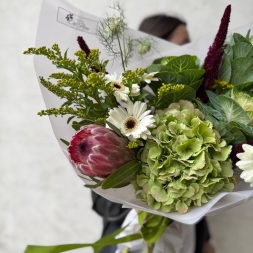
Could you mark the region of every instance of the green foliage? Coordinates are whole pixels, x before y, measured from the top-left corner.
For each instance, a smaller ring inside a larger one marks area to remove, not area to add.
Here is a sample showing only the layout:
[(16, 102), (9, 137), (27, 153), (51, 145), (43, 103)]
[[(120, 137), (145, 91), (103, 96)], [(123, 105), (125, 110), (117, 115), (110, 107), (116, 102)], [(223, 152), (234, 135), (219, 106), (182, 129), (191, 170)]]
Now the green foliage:
[(108, 235), (103, 237), (94, 243), (86, 244), (71, 244), (52, 246), (38, 246), (30, 245), (26, 248), (24, 253), (57, 253), (64, 252), (76, 249), (88, 247), (92, 247), (94, 251), (92, 252), (97, 253), (99, 253), (105, 246), (118, 244), (136, 240), (142, 238), (142, 235), (139, 233), (137, 233), (116, 239), (116, 236), (126, 229), (127, 226), (125, 226)]
[[(151, 82), (150, 86), (156, 94), (158, 90), (163, 84), (171, 84), (173, 85), (182, 84), (191, 88), (186, 90), (192, 93), (194, 92), (194, 97), (191, 96), (191, 100), (195, 98), (195, 94), (202, 82), (203, 76), (205, 72), (197, 63), (197, 56), (183, 55), (181, 56), (172, 56), (166, 57), (156, 62), (159, 64), (153, 64), (147, 68), (147, 73), (158, 72), (156, 76), (161, 80), (157, 82)], [(178, 99), (188, 99), (183, 97), (182, 97)], [(180, 100), (173, 100), (178, 101)]]
[[(46, 56), (57, 68), (65, 70), (65, 72), (52, 73), (47, 80), (43, 77), (40, 77), (41, 84), (51, 92), (60, 98), (64, 100), (64, 101), (60, 108), (52, 108), (45, 110), (43, 110), (38, 113), (40, 116), (45, 115), (53, 115), (57, 116), (70, 115), (68, 123), (75, 118), (81, 119), (72, 123), (73, 128), (77, 130), (83, 125), (92, 123), (105, 124), (105, 120), (100, 120), (98, 123), (98, 118), (103, 119), (107, 117), (109, 107), (113, 107), (117, 105), (112, 89), (109, 85), (106, 84), (105, 76), (107, 61), (101, 62), (99, 60), (99, 50), (91, 50), (88, 56), (81, 49), (75, 53), (77, 59), (69, 59), (67, 56), (67, 51), (62, 55), (59, 45), (55, 44), (50, 48), (43, 47), (39, 48), (30, 48), (23, 54), (33, 54)], [(102, 98), (99, 93), (99, 89), (105, 91), (107, 95), (106, 98)]]
[[(253, 86), (253, 77), (252, 73), (253, 67), (253, 54), (252, 35), (251, 38), (249, 32), (245, 37), (237, 33), (234, 33), (231, 41), (229, 41), (226, 47), (225, 54), (222, 62), (220, 68), (218, 79), (226, 82), (235, 86), (239, 90), (244, 90), (249, 91)], [(216, 89), (216, 92), (221, 93), (221, 91)]]
[(141, 231), (143, 239), (148, 243), (152, 243), (153, 244), (157, 242), (160, 238), (164, 231), (167, 227), (172, 221), (172, 220), (166, 217), (160, 216), (142, 211), (138, 211), (138, 217), (139, 223), (141, 226)]
[(130, 60), (136, 52), (141, 56), (145, 54), (150, 51), (153, 46), (153, 39), (148, 37), (144, 38), (134, 39), (126, 34), (125, 32), (127, 28), (123, 11), (118, 4), (110, 8), (115, 10), (117, 14), (112, 16), (108, 16), (100, 21), (97, 30), (97, 34), (98, 38), (107, 51), (109, 55), (113, 57), (113, 60), (120, 60), (124, 71), (125, 71)]
[(134, 160), (124, 165), (118, 169), (104, 180), (101, 186), (103, 190), (104, 189), (108, 189), (117, 187), (122, 184), (127, 185), (124, 183), (128, 183), (129, 184), (131, 179), (133, 179), (134, 175), (136, 175), (139, 171), (141, 167), (140, 163), (138, 160)]
[(158, 89), (157, 98), (155, 101), (155, 107), (158, 109), (163, 109), (169, 106), (171, 103), (176, 102), (180, 100), (187, 100), (191, 101), (195, 98), (196, 94), (196, 92), (190, 87), (186, 85), (181, 84), (171, 85), (173, 84), (168, 84), (166, 85), (164, 84)]
[(198, 107), (202, 112), (205, 116), (205, 118), (211, 121), (215, 129), (218, 131), (222, 138), (226, 140), (226, 142), (235, 145), (244, 143), (248, 140), (252, 140), (252, 132), (253, 128), (252, 126), (253, 114), (252, 116), (253, 111), (252, 107), (253, 103), (253, 99), (248, 95), (242, 92), (234, 92), (233, 89), (223, 95), (217, 95), (209, 90), (207, 93), (209, 100), (209, 105), (205, 105), (200, 102), (196, 100)]

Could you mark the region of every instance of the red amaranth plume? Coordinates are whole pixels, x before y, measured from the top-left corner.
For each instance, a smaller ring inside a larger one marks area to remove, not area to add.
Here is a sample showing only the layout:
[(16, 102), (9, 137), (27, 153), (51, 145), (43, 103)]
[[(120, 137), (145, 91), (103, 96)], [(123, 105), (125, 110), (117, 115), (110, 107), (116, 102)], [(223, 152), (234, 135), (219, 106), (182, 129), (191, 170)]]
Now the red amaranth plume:
[(82, 50), (86, 53), (86, 56), (87, 58), (90, 53), (90, 50), (88, 46), (84, 40), (83, 37), (79, 36), (78, 35), (77, 40), (79, 45)]
[[(235, 145), (232, 147), (232, 151), (230, 155), (230, 157), (234, 164), (239, 161), (239, 158), (237, 156), (238, 153), (242, 153), (245, 151), (242, 149), (242, 145), (244, 144), (238, 144), (240, 145)], [(249, 141), (247, 141), (246, 144), (253, 145), (253, 140)]]
[(214, 41), (212, 45), (209, 49), (207, 56), (205, 59), (203, 67), (205, 70), (204, 79), (200, 88), (199, 88), (197, 96), (204, 102), (207, 102), (207, 98), (205, 90), (209, 90), (212, 85), (214, 81), (218, 77), (219, 69), (221, 63), (225, 48), (224, 43), (227, 35), (228, 27), (230, 21), (231, 5), (228, 5), (225, 10), (222, 18), (221, 21), (219, 29), (217, 33)]
[[(84, 37), (78, 36), (77, 39), (79, 45), (81, 49), (85, 52), (86, 56), (86, 59), (89, 55), (90, 53), (90, 50), (87, 44), (83, 38)], [(92, 71), (97, 72), (99, 72), (99, 70), (94, 66), (91, 67)]]

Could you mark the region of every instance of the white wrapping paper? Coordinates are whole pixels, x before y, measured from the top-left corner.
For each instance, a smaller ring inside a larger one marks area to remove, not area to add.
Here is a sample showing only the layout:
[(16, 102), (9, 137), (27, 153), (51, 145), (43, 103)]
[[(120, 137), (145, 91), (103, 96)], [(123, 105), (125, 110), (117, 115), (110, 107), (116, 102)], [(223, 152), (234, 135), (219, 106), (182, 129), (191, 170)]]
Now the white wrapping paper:
[[(68, 48), (68, 56), (74, 59), (74, 52), (78, 50), (77, 36), (82, 36), (90, 48), (99, 48), (101, 52), (101, 59), (109, 59), (105, 50), (95, 35), (97, 23), (99, 18), (83, 12), (64, 0), (43, 0), (38, 27), (36, 42), (36, 47), (45, 46), (50, 47), (56, 42), (64, 53)], [(218, 193), (216, 197), (201, 207), (192, 208), (187, 214), (167, 213), (153, 210), (140, 200), (135, 198), (134, 189), (130, 186), (118, 189), (102, 190), (100, 187), (95, 190), (97, 193), (110, 200), (122, 204), (126, 207), (133, 208), (168, 217), (176, 221), (187, 224), (194, 224), (205, 215), (215, 215), (232, 207), (240, 204), (253, 197), (253, 190), (248, 185), (242, 181), (235, 186), (234, 192), (226, 192)], [(169, 55), (177, 55), (188, 54), (197, 55), (202, 62), (205, 57), (208, 49), (214, 38), (205, 39), (182, 46), (178, 46), (163, 40), (157, 39), (157, 48), (159, 48), (159, 52), (153, 51), (149, 53), (145, 56), (145, 60), (135, 57), (129, 65), (130, 70), (139, 67), (146, 67), (151, 64), (154, 59)], [(50, 119), (54, 133), (64, 153), (68, 158), (67, 147), (60, 141), (60, 137), (69, 141), (74, 134), (74, 131), (71, 126), (66, 123), (68, 117), (55, 117), (51, 116)], [(50, 61), (42, 56), (36, 56), (34, 60), (37, 77), (42, 76), (46, 78), (52, 73), (57, 71)], [(54, 95), (41, 86), (42, 94), (47, 108), (58, 107), (65, 102)], [(109, 73), (118, 72), (122, 71), (120, 64), (115, 63), (109, 63), (107, 69)], [(245, 35), (249, 28), (253, 29), (253, 23), (245, 26), (234, 30)], [(143, 33), (129, 29), (128, 32), (131, 36), (140, 38), (147, 35)], [(68, 21), (68, 17), (72, 17)]]

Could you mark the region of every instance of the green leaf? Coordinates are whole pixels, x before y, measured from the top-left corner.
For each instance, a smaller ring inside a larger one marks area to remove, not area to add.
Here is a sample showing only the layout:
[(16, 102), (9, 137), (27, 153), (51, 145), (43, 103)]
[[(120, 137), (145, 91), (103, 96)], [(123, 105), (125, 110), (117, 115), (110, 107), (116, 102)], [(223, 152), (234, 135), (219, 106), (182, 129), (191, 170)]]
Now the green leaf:
[(229, 83), (231, 83), (234, 85), (238, 85), (244, 83), (251, 82), (253, 81), (253, 77), (252, 73), (253, 69), (253, 59), (251, 58), (243, 57), (235, 59), (231, 63), (232, 71), (231, 78)]
[(68, 125), (72, 119), (76, 117), (74, 116), (72, 116), (68, 118), (67, 123)]
[(146, 70), (147, 73), (157, 72), (168, 71), (169, 69), (165, 66), (161, 64), (153, 64), (149, 66)]
[(138, 211), (138, 223), (142, 226), (144, 222), (149, 214), (150, 213), (148, 213), (144, 211)]
[(177, 56), (169, 56), (162, 58), (161, 63), (162, 65), (166, 65), (173, 59), (177, 58)]
[(173, 221), (168, 218), (161, 216), (150, 214), (149, 214), (148, 218), (145, 223), (142, 227), (141, 230), (142, 236), (145, 241), (149, 243), (156, 243), (160, 238), (167, 226)]
[(189, 86), (195, 90), (197, 92), (202, 83), (203, 79), (199, 79), (201, 80), (195, 81), (195, 82), (190, 84)]
[(155, 60), (154, 60), (152, 64), (161, 64), (161, 62), (163, 58), (164, 57), (160, 58), (159, 58)]
[(69, 146), (70, 143), (67, 141), (61, 138), (59, 139), (67, 146)]
[(186, 85), (184, 85), (183, 89), (173, 91), (169, 92), (165, 95), (158, 99), (157, 98), (156, 104), (156, 108), (158, 109), (162, 109), (167, 108), (170, 104), (174, 102), (178, 102), (180, 100), (187, 100), (191, 101), (196, 97), (196, 93), (194, 89)]
[(248, 82), (244, 83), (243, 83), (235, 86), (235, 87), (237, 90), (241, 90), (252, 89), (253, 81)]
[(220, 111), (221, 110), (220, 103), (220, 102), (217, 95), (211, 91), (207, 90), (206, 92), (210, 102), (216, 110)]
[(233, 46), (232, 47), (234, 59), (244, 57), (252, 58), (253, 56), (253, 46), (251, 44), (243, 42), (239, 43), (238, 43)]
[(171, 70), (177, 72), (179, 72), (190, 69), (198, 69), (198, 67), (196, 63), (197, 57), (195, 56), (187, 55), (183, 55), (175, 58), (168, 62), (168, 64), (166, 66)]
[(90, 185), (86, 184), (85, 183), (84, 187), (92, 189), (94, 189), (100, 186), (102, 186), (100, 185), (104, 182), (102, 181), (104, 180), (98, 182), (98, 183)]
[(225, 121), (225, 119), (221, 112), (212, 108), (213, 107), (206, 106), (206, 107), (212, 115), (213, 116), (220, 121)]
[(218, 79), (223, 81), (227, 81), (225, 82), (229, 83), (231, 76), (231, 64), (230, 59), (228, 55), (225, 55), (221, 64), (219, 71)]
[(249, 119), (246, 112), (243, 109), (237, 102), (227, 96), (221, 95), (219, 96), (219, 100), (221, 108), (221, 112), (224, 116), (228, 123), (229, 122), (234, 121), (240, 123), (247, 124), (249, 123)]
[(231, 142), (231, 144), (236, 145), (246, 143), (246, 141), (247, 141), (245, 136), (242, 132), (242, 131), (235, 127), (232, 127), (231, 132), (234, 138)]
[(157, 77), (161, 79), (162, 83), (169, 84), (181, 84), (185, 83), (185, 80), (183, 76), (173, 71), (162, 71), (164, 72), (157, 73), (156, 76)]
[(238, 122), (233, 121), (229, 123), (231, 124), (230, 125), (237, 128), (242, 132), (248, 137), (251, 139), (253, 138), (253, 127), (249, 126), (246, 125)]
[(80, 129), (82, 126), (91, 124), (95, 123), (95, 121), (91, 119), (85, 119), (79, 122), (75, 121), (72, 122), (72, 126), (76, 131), (80, 130)]
[(105, 179), (101, 185), (102, 189), (109, 189), (117, 186), (128, 180), (133, 176), (138, 173), (141, 168), (141, 165), (138, 160), (133, 160), (128, 163), (124, 165), (118, 169), (112, 174)]
[(94, 243), (86, 244), (68, 244), (64, 245), (48, 246), (42, 246), (28, 245), (24, 253), (58, 253), (85, 247), (91, 247), (94, 249), (94, 253), (97, 253), (101, 251), (105, 246), (117, 244), (136, 240), (142, 238), (142, 235), (139, 233), (137, 233), (116, 239), (115, 237), (119, 234), (126, 229), (127, 226), (124, 227), (119, 229), (109, 235), (103, 237), (99, 240)]
[(106, 124), (118, 135), (123, 138), (126, 139), (126, 138), (117, 127), (116, 127), (110, 122), (106, 120)]
[(238, 33), (234, 33), (233, 36), (235, 43), (245, 42), (246, 43), (250, 43), (249, 40), (248, 40), (240, 34)]
[(186, 69), (188, 70), (184, 70), (178, 73), (184, 77), (185, 81), (183, 84), (191, 85), (193, 83), (200, 80), (201, 79), (202, 79), (203, 74), (204, 76), (205, 70), (203, 69)]

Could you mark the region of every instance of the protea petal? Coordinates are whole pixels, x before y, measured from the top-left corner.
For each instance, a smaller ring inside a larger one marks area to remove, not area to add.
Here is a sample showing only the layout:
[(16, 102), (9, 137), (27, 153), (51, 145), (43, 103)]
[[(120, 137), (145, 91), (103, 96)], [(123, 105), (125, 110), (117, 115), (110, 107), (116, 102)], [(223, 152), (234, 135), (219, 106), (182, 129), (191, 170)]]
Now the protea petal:
[(69, 158), (73, 166), (81, 173), (87, 176), (107, 177), (120, 167), (130, 161), (135, 159), (133, 152), (127, 148), (127, 142), (112, 131), (101, 126), (97, 125), (88, 125), (81, 128), (73, 137), (70, 143), (68, 150), (70, 155)]

